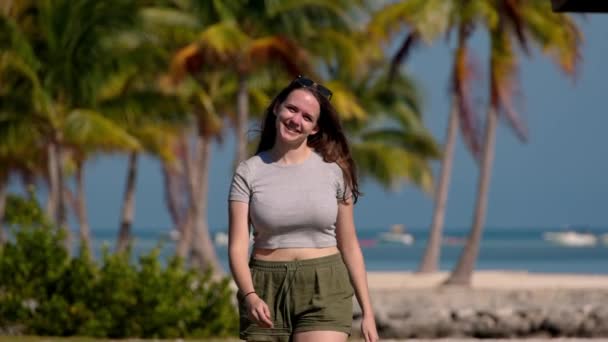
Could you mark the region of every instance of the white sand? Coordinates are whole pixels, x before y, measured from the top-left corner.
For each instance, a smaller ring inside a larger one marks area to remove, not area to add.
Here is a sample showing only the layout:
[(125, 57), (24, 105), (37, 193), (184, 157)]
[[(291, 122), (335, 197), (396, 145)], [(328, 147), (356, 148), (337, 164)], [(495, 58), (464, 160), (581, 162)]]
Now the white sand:
[[(608, 275), (551, 274), (508, 271), (476, 271), (472, 277), (472, 288), (505, 289), (543, 289), (547, 288), (556, 289), (608, 289)], [(438, 286), (446, 279), (449, 274), (445, 272), (427, 275), (416, 274), (409, 272), (368, 272), (368, 281), (370, 289), (396, 289), (419, 288), (429, 288)]]

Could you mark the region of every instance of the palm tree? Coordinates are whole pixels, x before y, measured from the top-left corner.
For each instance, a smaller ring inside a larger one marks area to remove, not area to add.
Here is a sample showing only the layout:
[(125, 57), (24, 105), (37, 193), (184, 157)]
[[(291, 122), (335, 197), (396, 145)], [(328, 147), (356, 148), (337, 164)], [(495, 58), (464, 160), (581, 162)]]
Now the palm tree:
[[(186, 185), (185, 190), (188, 207), (185, 218), (176, 217), (174, 220), (177, 225), (180, 235), (176, 248), (177, 255), (186, 259), (193, 251), (199, 267), (203, 269), (212, 268), (215, 273), (222, 273), (209, 232), (207, 221), (208, 183), (208, 176), (211, 159), (211, 144), (213, 140), (221, 136), (223, 127), (220, 112), (227, 96), (222, 95), (226, 83), (221, 81), (225, 75), (220, 71), (210, 72), (206, 75), (202, 76), (195, 82), (190, 80), (188, 89), (180, 88), (180, 95), (189, 99), (190, 107), (194, 125), (195, 141), (193, 147), (190, 141), (190, 134), (183, 134), (180, 143), (182, 150), (181, 157), (183, 176)], [(173, 201), (175, 197), (168, 197), (173, 206), (177, 206)]]
[[(213, 139), (220, 138), (223, 133), (220, 112), (225, 110), (227, 88), (232, 98), (236, 92), (236, 84), (216, 70), (205, 68), (206, 73), (198, 72), (190, 74), (180, 73), (176, 74), (174, 68), (160, 83), (164, 90), (181, 99), (187, 109), (189, 126), (195, 129), (182, 128), (178, 135), (167, 146), (177, 158), (172, 161), (163, 160), (163, 172), (165, 176), (166, 198), (168, 208), (176, 228), (180, 234), (175, 253), (182, 258), (188, 258), (201, 269), (212, 268), (217, 274), (222, 272), (208, 231), (206, 211), (208, 171), (211, 159), (210, 149)], [(161, 41), (168, 60), (175, 51), (191, 43), (204, 28), (200, 23), (208, 24), (210, 13), (229, 11), (230, 4), (226, 7), (219, 3), (183, 2), (148, 8), (143, 11), (144, 23), (149, 32), (154, 32), (156, 37)], [(184, 68), (191, 67), (196, 60), (188, 59)]]
[(66, 155), (73, 164), (76, 188), (73, 203), (74, 211), (79, 224), (80, 243), (90, 249), (91, 244), (89, 224), (87, 218), (85, 193), (84, 188), (85, 180), (84, 167), (87, 159), (93, 154), (118, 151), (137, 151), (141, 149), (139, 141), (122, 128), (122, 126), (106, 117), (106, 115), (98, 111), (88, 110), (75, 110), (67, 118), (63, 132)]
[(569, 74), (573, 73), (579, 59), (579, 47), (581, 35), (575, 23), (567, 15), (552, 13), (549, 2), (535, 2), (502, 0), (489, 2), (493, 9), (489, 16), (483, 18), (485, 27), (489, 33), (490, 40), (489, 81), (489, 95), (490, 99), (486, 122), (477, 197), (473, 224), (466, 244), (455, 268), (445, 283), (451, 285), (469, 285), (475, 265), (484, 224), (487, 204), (487, 196), (494, 154), (495, 132), (499, 115), (505, 115), (512, 127), (521, 135), (526, 131), (513, 106), (512, 101), (518, 59), (515, 50), (516, 43), (527, 53), (529, 52), (528, 44), (532, 43), (538, 45), (542, 52), (554, 57), (563, 71)]
[[(143, 149), (128, 149), (129, 154), (125, 187), (116, 247), (119, 252), (126, 250), (132, 239), (131, 229), (135, 214), (135, 189), (138, 158), (142, 150), (160, 158), (164, 162), (171, 162), (175, 156), (170, 148), (171, 142), (177, 138), (179, 131), (186, 125), (186, 116), (185, 107), (178, 97), (167, 92), (162, 83), (163, 73), (166, 69), (166, 53), (163, 40), (150, 39), (147, 35), (134, 31), (126, 31), (112, 44), (115, 48), (116, 57), (123, 61), (120, 69), (113, 73), (101, 87), (97, 99), (98, 105), (108, 118), (124, 127), (128, 133), (137, 139)], [(128, 47), (121, 46), (120, 41), (128, 35), (129, 39)]]
[[(469, 52), (466, 44), (470, 33), (470, 23), (461, 23), (458, 29), (458, 41), (452, 74), (452, 106), (449, 118), (440, 169), (440, 176), (434, 199), (435, 203), (429, 237), (422, 260), (418, 269), (418, 273), (433, 273), (439, 270), (440, 255), (446, 206), (456, 139), (456, 134), (460, 124), (461, 116), (468, 118), (474, 117), (469, 98), (469, 88), (471, 68), (469, 62)], [(464, 122), (470, 125), (462, 129), (467, 133), (462, 135), (469, 137), (468, 144), (470, 150), (477, 159), (479, 154), (479, 143), (475, 137), (477, 128), (471, 125), (470, 119)]]
[(430, 43), (440, 36), (448, 34), (455, 29), (458, 33), (458, 44), (454, 62), (450, 87), (452, 102), (441, 161), (440, 173), (434, 196), (435, 206), (428, 241), (423, 258), (418, 270), (419, 273), (430, 273), (438, 270), (445, 211), (452, 167), (453, 153), (456, 140), (456, 132), (460, 129), (466, 145), (477, 160), (479, 153), (479, 136), (474, 112), (469, 99), (469, 84), (471, 79), (468, 52), (466, 42), (470, 33), (472, 21), (476, 13), (486, 11), (485, 5), (477, 1), (412, 0), (392, 3), (375, 12), (368, 26), (368, 30), (374, 39), (387, 40), (404, 25), (409, 29), (409, 33), (405, 35), (394, 56), (389, 73), (389, 81), (397, 70), (397, 66), (404, 62), (412, 49), (421, 41)]
[[(65, 173), (63, 166), (65, 160), (66, 126), (71, 121), (82, 124), (82, 120), (96, 120), (95, 111), (87, 110), (93, 108), (93, 95), (99, 80), (112, 65), (111, 59), (98, 59), (106, 51), (105, 38), (120, 29), (132, 23), (132, 5), (126, 2), (114, 1), (103, 2), (83, 1), (75, 5), (66, 0), (50, 1), (27, 2), (28, 7), (23, 7), (21, 12), (8, 19), (19, 36), (13, 36), (13, 50), (29, 51), (25, 64), (31, 71), (31, 76), (39, 80), (40, 90), (35, 93), (38, 100), (34, 103), (32, 122), (37, 124), (44, 138), (48, 156), (50, 191), (49, 212), (59, 225), (65, 226), (66, 220), (64, 181)], [(87, 18), (87, 25), (80, 25), (83, 18)]]

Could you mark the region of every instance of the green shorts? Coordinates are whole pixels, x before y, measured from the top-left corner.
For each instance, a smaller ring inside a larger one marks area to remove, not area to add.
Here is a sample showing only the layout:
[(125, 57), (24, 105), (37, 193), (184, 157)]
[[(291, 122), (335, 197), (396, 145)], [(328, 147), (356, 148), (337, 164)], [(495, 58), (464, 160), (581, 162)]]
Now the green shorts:
[(270, 310), (274, 328), (262, 328), (250, 320), (240, 293), (237, 294), (239, 304), (240, 322), (240, 338), (249, 341), (289, 341), (291, 336), (298, 332), (323, 330), (343, 332), (350, 335), (352, 323), (353, 309), (353, 291), (347, 269), (339, 253), (334, 255), (318, 258), (285, 262), (256, 260), (252, 259), (250, 263), (254, 287), (257, 293), (266, 303)]

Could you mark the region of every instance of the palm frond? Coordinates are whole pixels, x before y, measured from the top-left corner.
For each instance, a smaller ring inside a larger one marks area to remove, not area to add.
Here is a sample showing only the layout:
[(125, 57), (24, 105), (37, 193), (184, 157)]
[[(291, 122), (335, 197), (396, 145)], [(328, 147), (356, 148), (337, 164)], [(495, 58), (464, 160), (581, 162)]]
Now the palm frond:
[(401, 31), (404, 25), (408, 26), (412, 31), (416, 31), (422, 41), (429, 43), (447, 31), (450, 20), (451, 13), (454, 9), (455, 4), (451, 1), (439, 0), (411, 0), (391, 3), (374, 13), (373, 17), (368, 26), (368, 30), (373, 38), (379, 40), (388, 40), (397, 32)]
[(343, 120), (352, 121), (350, 120), (359, 121), (363, 120), (368, 116), (368, 112), (362, 105), (356, 94), (352, 92), (348, 86), (339, 81), (331, 81), (326, 84), (332, 91), (333, 93), (331, 101)]
[(481, 116), (474, 108), (472, 94), (473, 80), (478, 77), (475, 74), (475, 68), (472, 64), (470, 54), (471, 52), (467, 45), (468, 38), (470, 33), (465, 23), (459, 26), (458, 35), (458, 44), (455, 55), (452, 76), (452, 90), (453, 96), (452, 100), (457, 108), (457, 114), (459, 117), (461, 134), (468, 149), (476, 160), (479, 160), (481, 153), (481, 130), (478, 124), (480, 120)]
[(514, 108), (513, 101), (513, 97), (515, 93), (517, 84), (517, 58), (513, 49), (512, 42), (506, 31), (502, 30), (495, 30), (491, 35), (491, 62), (491, 104), (494, 109), (503, 111), (509, 123), (520, 140), (526, 141), (528, 133), (525, 125)]
[(362, 142), (377, 143), (402, 149), (423, 158), (430, 159), (437, 159), (442, 155), (439, 147), (431, 136), (423, 132), (412, 132), (406, 134), (401, 130), (394, 128), (384, 128), (363, 133), (360, 138)]
[(42, 134), (40, 130), (28, 120), (28, 117), (22, 114), (12, 113), (0, 110), (0, 160), (28, 159), (32, 152), (42, 146)]
[(178, 9), (163, 7), (145, 7), (139, 13), (146, 26), (151, 27), (165, 27), (174, 29), (178, 28), (186, 30), (196, 30), (201, 28), (201, 24), (194, 15)]
[(204, 66), (216, 66), (220, 64), (234, 63), (239, 55), (242, 47), (249, 45), (250, 39), (246, 34), (242, 32), (235, 22), (229, 21), (225, 21), (207, 27), (199, 36), (198, 40), (180, 49), (172, 59), (170, 69), (171, 76), (176, 83), (182, 81), (187, 74), (193, 74), (199, 72)]
[(546, 11), (550, 4), (538, 3), (529, 3), (522, 12), (522, 19), (526, 24), (526, 32), (530, 37), (531, 42), (539, 46), (542, 53), (546, 54), (553, 58), (566, 74), (575, 74), (577, 65), (579, 65), (581, 60), (581, 54), (582, 34), (571, 17), (562, 13), (555, 13), (550, 10)]
[(274, 63), (280, 63), (286, 71), (294, 76), (301, 73), (307, 73), (311, 68), (309, 64), (309, 59), (307, 51), (302, 48), (293, 41), (281, 36), (271, 36), (256, 39), (250, 42), (245, 51), (245, 55), (250, 61), (251, 65), (245, 68), (250, 69), (255, 65)]
[(92, 110), (82, 109), (75, 109), (67, 115), (63, 133), (66, 143), (77, 146), (93, 146), (97, 149), (106, 150), (141, 150), (141, 144), (131, 135), (119, 125), (103, 116), (101, 113)]
[(130, 127), (135, 128), (142, 125), (153, 123), (179, 126), (187, 121), (185, 106), (180, 99), (175, 96), (171, 96), (163, 95), (155, 91), (144, 91), (131, 91), (120, 96), (105, 100), (99, 103), (99, 110), (108, 118), (124, 127)]
[(431, 193), (433, 185), (430, 167), (417, 156), (399, 148), (395, 148), (378, 143), (354, 143), (352, 146), (352, 154), (359, 168), (362, 177), (365, 178), (371, 177), (384, 186), (395, 191), (404, 180), (413, 183), (427, 192)]

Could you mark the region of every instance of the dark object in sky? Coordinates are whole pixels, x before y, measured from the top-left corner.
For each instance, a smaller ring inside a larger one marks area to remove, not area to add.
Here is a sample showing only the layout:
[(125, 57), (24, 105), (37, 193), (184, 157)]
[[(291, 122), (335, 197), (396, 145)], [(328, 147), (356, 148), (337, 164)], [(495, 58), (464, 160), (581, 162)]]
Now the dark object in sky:
[(604, 13), (608, 13), (608, 0), (551, 0), (554, 12), (587, 12)]

